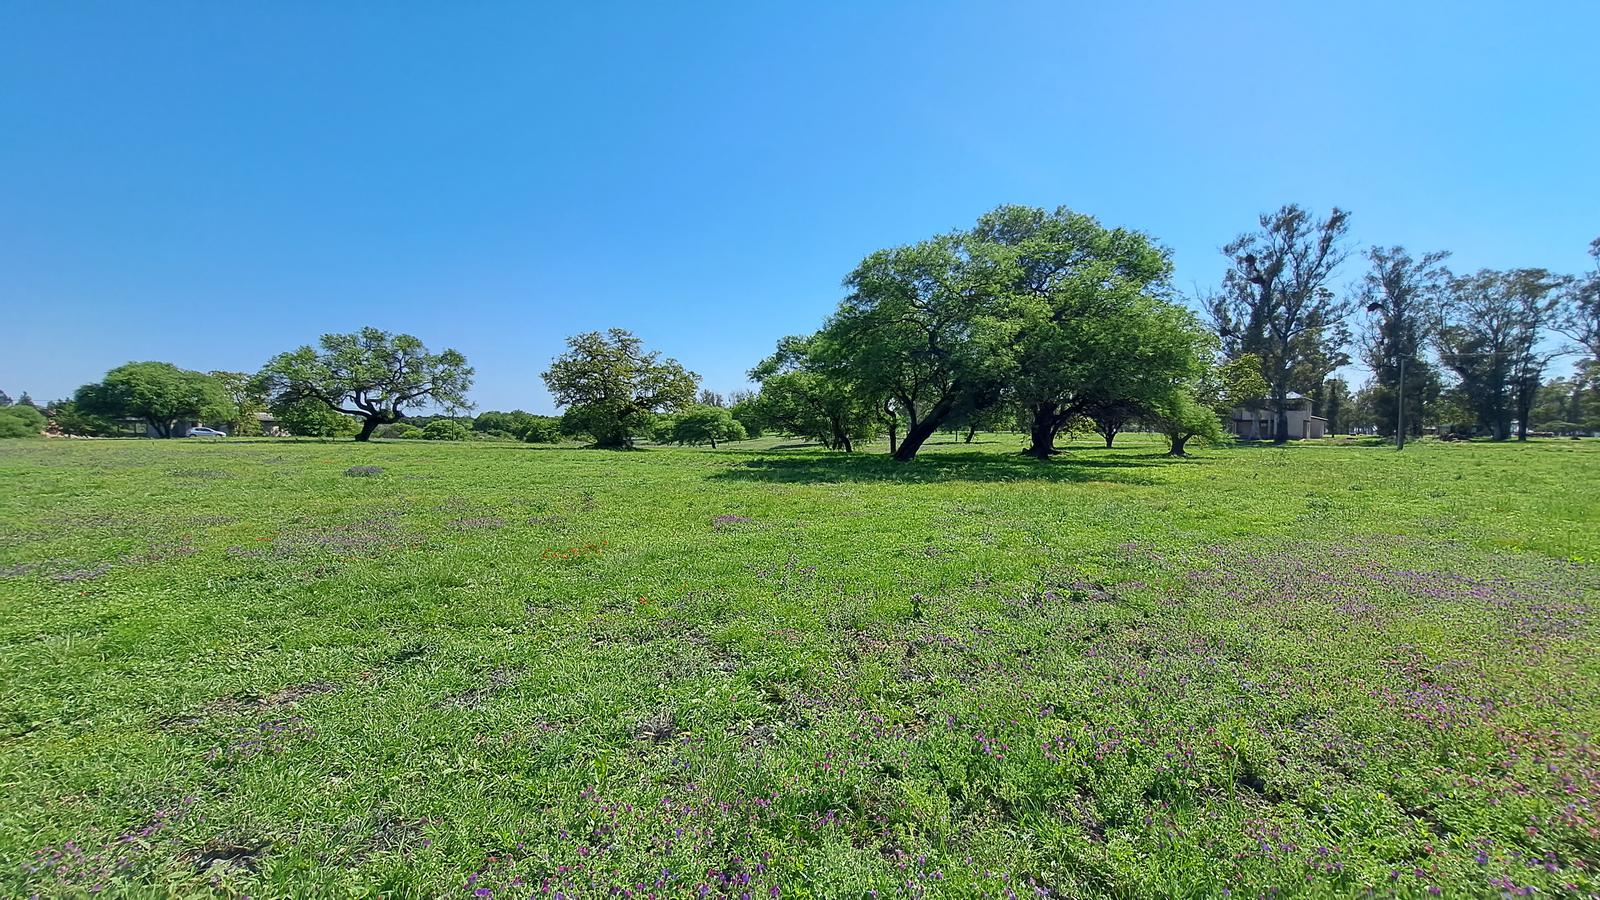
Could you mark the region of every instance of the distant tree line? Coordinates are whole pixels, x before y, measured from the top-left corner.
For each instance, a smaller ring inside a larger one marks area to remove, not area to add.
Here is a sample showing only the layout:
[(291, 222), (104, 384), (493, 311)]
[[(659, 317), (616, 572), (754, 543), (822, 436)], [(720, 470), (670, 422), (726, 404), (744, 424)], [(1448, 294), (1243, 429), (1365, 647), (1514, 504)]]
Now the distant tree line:
[[(1223, 440), (1222, 419), (1239, 404), (1272, 411), (1274, 439), (1288, 440), (1290, 410), (1305, 404), (1334, 431), (1421, 434), (1426, 427), (1507, 438), (1600, 431), (1600, 238), (1590, 246), (1597, 266), (1579, 277), (1533, 268), (1453, 274), (1442, 250), (1415, 255), (1400, 247), (1372, 247), (1359, 254), (1366, 268), (1355, 288), (1341, 295), (1334, 282), (1351, 255), (1348, 211), (1335, 208), (1325, 218), (1288, 204), (1224, 246), (1228, 268), (1218, 288), (1186, 299), (1173, 288), (1171, 252), (1141, 231), (1110, 227), (1071, 209), (1000, 206), (968, 228), (869, 254), (844, 280), (844, 299), (815, 333), (785, 337), (748, 374), (760, 389), (724, 396), (700, 387), (700, 377), (622, 329), (573, 335), (542, 377), (562, 415), (493, 411), (469, 415), (473, 370), (457, 350), (431, 351), (413, 336), (367, 328), (276, 355), (259, 372), (193, 371), (157, 361), (129, 362), (43, 409), (0, 392), (0, 435), (36, 434), (46, 426), (67, 434), (122, 434), (130, 422), (167, 437), (191, 422), (215, 423), (235, 434), (257, 434), (263, 414), (279, 429), (301, 436), (449, 440), (584, 441), (620, 450), (646, 442), (711, 445), (781, 432), (848, 453), (864, 441), (886, 440), (893, 458), (911, 461), (933, 434), (1012, 429), (1027, 433), (1027, 454), (1048, 459), (1062, 434), (1097, 433), (1108, 447), (1129, 427), (1160, 432), (1178, 456), (1194, 441)], [(1373, 377), (1357, 391), (1335, 376), (1353, 350)], [(1546, 379), (1551, 361), (1565, 354), (1579, 358), (1572, 375)]]
[[(1571, 434), (1600, 432), (1600, 268), (1581, 276), (1562, 276), (1540, 268), (1480, 271), (1456, 276), (1444, 265), (1449, 255), (1440, 251), (1415, 257), (1399, 248), (1373, 248), (1366, 253), (1369, 267), (1356, 303), (1368, 316), (1360, 347), (1362, 361), (1373, 374), (1372, 381), (1348, 400), (1348, 423), (1392, 437), (1403, 423), (1408, 436), (1421, 435), (1426, 427), (1461, 434), (1482, 433), (1496, 440), (1525, 439), (1533, 432)], [(1575, 357), (1573, 375), (1546, 379), (1547, 368), (1559, 356)], [(1599, 239), (1589, 250), (1600, 261)]]

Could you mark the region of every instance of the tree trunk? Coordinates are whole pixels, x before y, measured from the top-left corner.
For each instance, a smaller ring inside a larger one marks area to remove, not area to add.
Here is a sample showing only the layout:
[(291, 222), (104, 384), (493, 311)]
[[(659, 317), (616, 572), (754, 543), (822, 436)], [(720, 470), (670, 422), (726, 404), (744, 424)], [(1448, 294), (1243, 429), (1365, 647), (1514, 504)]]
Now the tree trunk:
[(1026, 453), (1039, 459), (1046, 459), (1057, 452), (1054, 446), (1054, 439), (1059, 429), (1055, 408), (1053, 404), (1042, 404), (1034, 407), (1030, 433), (1030, 446)]
[(712, 438), (710, 442), (711, 449), (717, 449), (717, 444), (716, 439)]
[(893, 455), (893, 459), (900, 461), (909, 461), (914, 459), (922, 444), (937, 431), (941, 417), (930, 416), (922, 421), (908, 427), (907, 431), (897, 450)]
[(1168, 456), (1181, 457), (1186, 456), (1185, 448), (1189, 435), (1181, 433), (1173, 433), (1168, 435), (1171, 445)]
[(1106, 431), (1102, 432), (1105, 444), (1105, 449), (1112, 449), (1114, 438), (1117, 432), (1113, 430), (1107, 429)]
[(364, 420), (360, 430), (355, 437), (356, 442), (365, 442), (370, 440), (372, 434), (379, 425), (383, 424), (378, 416), (368, 416)]
[(1277, 412), (1274, 439), (1275, 444), (1285, 444), (1289, 439), (1288, 418), (1286, 405), (1287, 399), (1277, 402)]
[(898, 444), (898, 435), (897, 420), (889, 422), (888, 429), (888, 438), (891, 456), (896, 452)]
[(974, 426), (969, 426), (965, 438), (964, 443), (968, 444), (972, 443), (975, 435), (976, 427)]

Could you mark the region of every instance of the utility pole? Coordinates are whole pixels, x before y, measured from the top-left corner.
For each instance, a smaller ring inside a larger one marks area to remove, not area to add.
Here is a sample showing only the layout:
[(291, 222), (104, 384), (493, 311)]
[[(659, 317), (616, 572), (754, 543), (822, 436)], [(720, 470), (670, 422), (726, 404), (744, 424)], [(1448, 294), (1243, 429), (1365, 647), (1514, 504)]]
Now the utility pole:
[(1399, 380), (1397, 388), (1397, 451), (1403, 450), (1405, 445), (1404, 389), (1405, 385), (1405, 372), (1406, 356), (1401, 356), (1399, 363)]

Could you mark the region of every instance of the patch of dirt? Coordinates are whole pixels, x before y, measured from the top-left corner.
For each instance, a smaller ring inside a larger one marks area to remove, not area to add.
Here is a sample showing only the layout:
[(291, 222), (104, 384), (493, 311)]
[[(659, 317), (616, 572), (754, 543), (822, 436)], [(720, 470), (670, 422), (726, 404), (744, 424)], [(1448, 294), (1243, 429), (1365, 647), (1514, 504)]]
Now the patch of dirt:
[(419, 644), (412, 644), (401, 648), (388, 656), (382, 661), (382, 665), (390, 666), (401, 665), (417, 660), (426, 655), (428, 648)]
[(293, 704), (314, 695), (336, 692), (340, 688), (336, 684), (324, 681), (316, 681), (295, 685), (289, 685), (265, 696), (246, 693), (242, 693), (210, 701), (193, 713), (168, 717), (159, 723), (165, 728), (191, 727), (213, 717), (234, 715), (271, 709)]
[(489, 672), (480, 685), (452, 695), (441, 701), (440, 706), (448, 708), (476, 708), (496, 693), (516, 680), (516, 672), (509, 667), (501, 666)]
[(197, 872), (217, 874), (234, 872), (251, 873), (258, 871), (262, 857), (270, 846), (267, 842), (234, 843), (230, 842), (214, 842), (184, 853), (182, 858), (193, 864)]

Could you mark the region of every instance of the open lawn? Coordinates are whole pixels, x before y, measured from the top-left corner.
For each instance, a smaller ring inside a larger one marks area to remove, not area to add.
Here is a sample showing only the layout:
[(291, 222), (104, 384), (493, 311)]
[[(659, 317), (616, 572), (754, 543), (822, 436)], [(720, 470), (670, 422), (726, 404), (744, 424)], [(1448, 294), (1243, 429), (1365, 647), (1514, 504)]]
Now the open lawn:
[(0, 894), (592, 897), (1106, 897), (1444, 895), (1596, 896), (1600, 880), (1600, 441), (1414, 446), (1403, 452), (1355, 444), (1219, 449), (1174, 462), (1135, 434), (1109, 452), (1081, 444), (1045, 466), (1016, 456), (1016, 436), (934, 446), (915, 464), (758, 444), (621, 453), (499, 444), (7, 440), (0, 447)]

